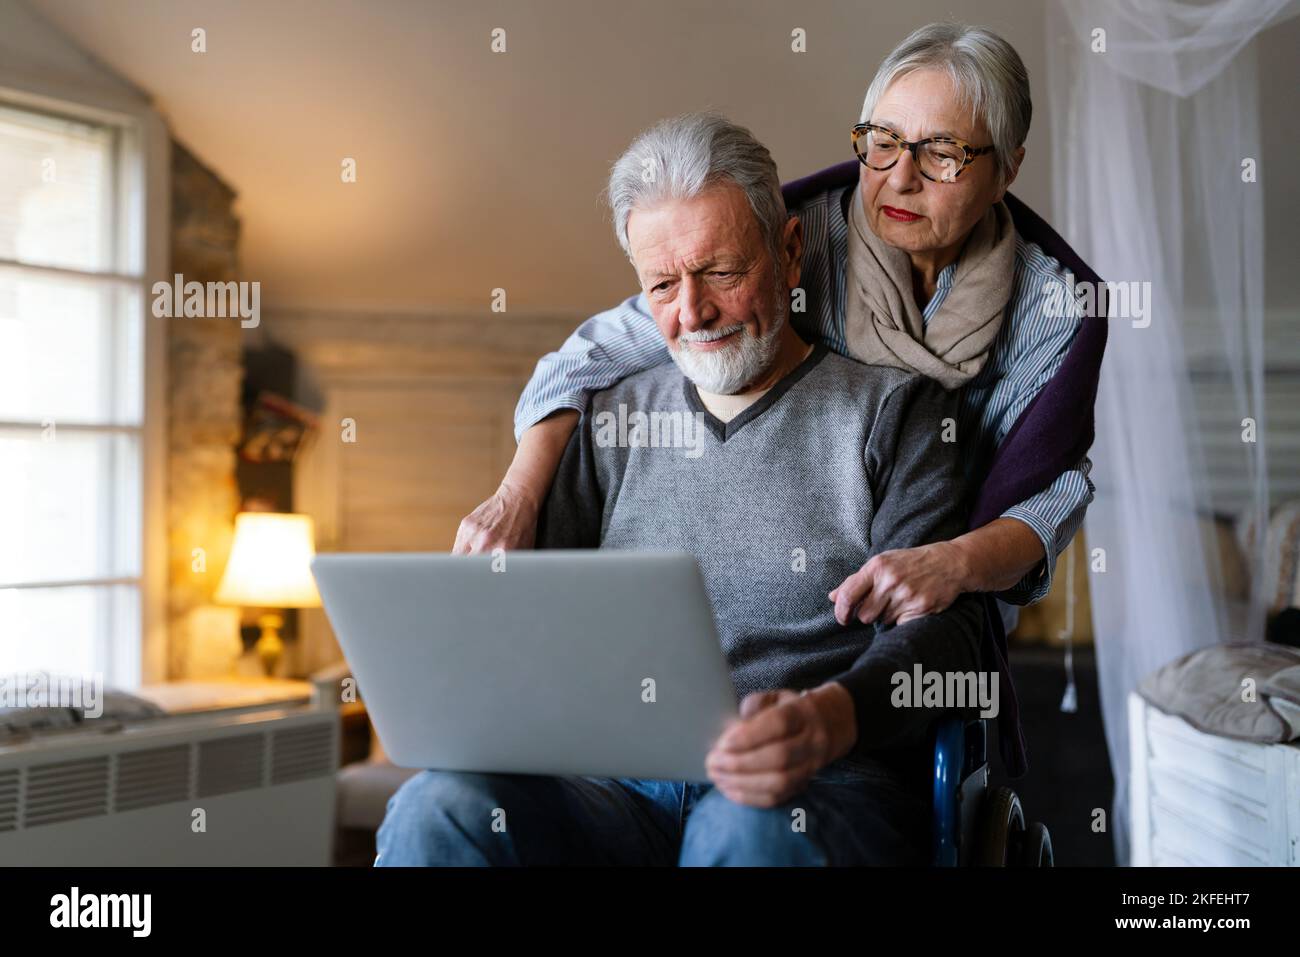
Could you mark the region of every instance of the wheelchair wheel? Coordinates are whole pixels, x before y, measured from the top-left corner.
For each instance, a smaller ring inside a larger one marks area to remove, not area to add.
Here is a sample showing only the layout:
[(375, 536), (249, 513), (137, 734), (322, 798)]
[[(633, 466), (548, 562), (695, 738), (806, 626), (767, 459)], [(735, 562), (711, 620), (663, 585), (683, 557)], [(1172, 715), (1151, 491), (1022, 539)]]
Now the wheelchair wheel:
[(1032, 822), (1021, 837), (1017, 864), (1022, 867), (1033, 868), (1054, 868), (1054, 856), (1049, 832), (1041, 822)]
[(979, 866), (1001, 867), (1021, 865), (1018, 852), (1025, 827), (1023, 812), (1018, 796), (1008, 787), (999, 787), (989, 794), (981, 810), (982, 824), (978, 840), (975, 864)]

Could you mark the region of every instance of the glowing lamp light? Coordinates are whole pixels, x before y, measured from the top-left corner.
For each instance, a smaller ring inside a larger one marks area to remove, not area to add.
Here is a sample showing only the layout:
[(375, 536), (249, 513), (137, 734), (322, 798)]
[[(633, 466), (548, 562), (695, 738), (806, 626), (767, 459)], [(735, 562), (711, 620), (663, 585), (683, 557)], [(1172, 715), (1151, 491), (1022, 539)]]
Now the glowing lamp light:
[[(315, 553), (313, 521), (309, 516), (285, 513), (245, 512), (237, 516), (232, 551), (215, 598), (218, 603), (270, 609), (320, 607), (320, 599), (309, 565)], [(279, 634), (284, 619), (279, 614), (268, 612), (259, 618), (261, 633), (256, 648), (267, 674), (272, 674), (283, 652), (283, 643)]]

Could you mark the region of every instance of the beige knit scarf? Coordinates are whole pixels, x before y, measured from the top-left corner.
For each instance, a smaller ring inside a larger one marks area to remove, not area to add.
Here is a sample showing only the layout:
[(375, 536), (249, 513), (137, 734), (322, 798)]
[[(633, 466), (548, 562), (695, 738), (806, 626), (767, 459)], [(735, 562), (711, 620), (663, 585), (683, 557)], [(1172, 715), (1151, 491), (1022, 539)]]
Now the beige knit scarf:
[(926, 325), (914, 296), (909, 254), (884, 242), (872, 231), (863, 209), (860, 185), (850, 199), (846, 279), (846, 337), (849, 354), (861, 362), (913, 370), (937, 381), (948, 391), (966, 384), (985, 365), (1012, 292), (1014, 276), (1016, 235), (1009, 210), (1003, 202), (996, 203), (976, 224), (959, 254), (952, 286), (941, 306)]

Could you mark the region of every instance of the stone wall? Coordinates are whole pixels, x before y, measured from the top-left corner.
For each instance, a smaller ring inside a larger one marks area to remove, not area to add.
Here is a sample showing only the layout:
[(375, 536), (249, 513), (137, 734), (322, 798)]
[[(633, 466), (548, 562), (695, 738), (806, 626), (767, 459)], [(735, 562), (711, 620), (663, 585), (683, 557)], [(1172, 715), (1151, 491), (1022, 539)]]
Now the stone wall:
[[(226, 319), (171, 318), (169, 322), (168, 536), (169, 540), (168, 677), (174, 680), (228, 672), (232, 656), (238, 653), (238, 609), (215, 607), (211, 602), (229, 553), (239, 496), (235, 478), (236, 446), (241, 430), (241, 331), (239, 322)], [(239, 220), (233, 215), (235, 192), (179, 144), (172, 143), (171, 275), (182, 274), (185, 281), (228, 281), (238, 279)]]

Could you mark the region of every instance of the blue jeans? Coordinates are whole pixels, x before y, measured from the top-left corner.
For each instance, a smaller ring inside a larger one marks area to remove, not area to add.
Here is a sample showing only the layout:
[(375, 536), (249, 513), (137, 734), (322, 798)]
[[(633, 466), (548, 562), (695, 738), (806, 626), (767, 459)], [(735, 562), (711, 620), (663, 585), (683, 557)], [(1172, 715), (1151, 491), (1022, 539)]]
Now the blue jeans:
[(376, 866), (612, 865), (749, 866), (926, 865), (930, 857), (930, 799), (923, 782), (906, 783), (898, 772), (864, 758), (834, 762), (816, 775), (801, 794), (776, 808), (758, 808), (734, 803), (711, 784), (682, 781), (425, 771), (407, 780), (388, 802), (386, 816), (378, 832)]

